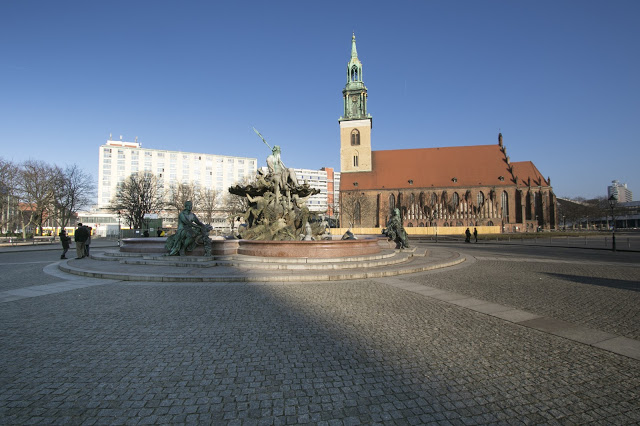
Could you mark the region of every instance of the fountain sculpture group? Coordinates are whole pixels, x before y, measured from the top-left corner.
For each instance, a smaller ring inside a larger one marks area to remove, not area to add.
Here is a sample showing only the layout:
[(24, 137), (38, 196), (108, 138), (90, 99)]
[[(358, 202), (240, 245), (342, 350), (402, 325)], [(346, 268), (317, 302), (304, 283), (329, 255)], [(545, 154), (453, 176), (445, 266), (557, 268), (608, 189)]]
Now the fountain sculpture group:
[(258, 171), (255, 182), (245, 185), (237, 185), (229, 188), (230, 193), (247, 198), (248, 202), (248, 208), (244, 215), (245, 224), (240, 227), (239, 234), (240, 238), (249, 240), (286, 241), (304, 240), (308, 241), (321, 239), (326, 232), (327, 224), (314, 213), (310, 212), (306, 204), (309, 197), (320, 192), (312, 187), (307, 183), (300, 183), (297, 178), (293, 169), (287, 168), (282, 161), (280, 147), (276, 145), (272, 149), (272, 154), (267, 157), (268, 173)]
[[(281, 148), (277, 145), (271, 147), (258, 131), (254, 129), (271, 151), (267, 159), (268, 173), (258, 171), (255, 181), (245, 185), (236, 185), (228, 189), (231, 194), (247, 198), (249, 208), (243, 213), (244, 223), (239, 227), (238, 238), (245, 240), (260, 241), (316, 241), (328, 238), (326, 221), (308, 209), (306, 202), (311, 196), (321, 192), (305, 182), (299, 182), (293, 169), (287, 168), (281, 158)], [(165, 246), (167, 256), (173, 256), (190, 253), (197, 244), (203, 244), (206, 257), (211, 255), (211, 239), (207, 236), (212, 226), (202, 223), (192, 211), (192, 201), (186, 201), (184, 210), (179, 214), (177, 233), (167, 238)]]
[[(258, 171), (254, 182), (244, 185), (236, 185), (229, 188), (229, 193), (246, 198), (248, 206), (243, 215), (244, 222), (239, 228), (237, 238), (244, 241), (262, 242), (282, 242), (331, 240), (327, 233), (327, 223), (316, 214), (311, 212), (306, 204), (309, 197), (320, 192), (308, 184), (299, 182), (293, 169), (287, 168), (281, 158), (281, 148), (277, 145), (271, 147), (254, 127), (254, 130), (272, 152), (267, 158), (268, 172)], [(166, 255), (172, 256), (183, 255), (193, 251), (197, 244), (204, 245), (204, 256), (212, 256), (212, 240), (207, 236), (212, 226), (202, 223), (192, 211), (192, 201), (186, 201), (184, 210), (179, 214), (177, 232), (166, 239), (165, 245)], [(407, 235), (403, 227), (398, 209), (395, 209), (383, 234), (396, 243), (396, 248), (403, 249), (409, 247)], [(268, 250), (255, 243), (251, 249), (245, 247), (244, 252), (264, 254), (274, 250), (272, 244)], [(321, 249), (327, 252), (333, 251), (326, 245)], [(297, 249), (290, 247), (288, 256)], [(352, 237), (343, 239), (354, 240), (354, 236), (347, 231)], [(307, 251), (317, 256), (318, 251)]]

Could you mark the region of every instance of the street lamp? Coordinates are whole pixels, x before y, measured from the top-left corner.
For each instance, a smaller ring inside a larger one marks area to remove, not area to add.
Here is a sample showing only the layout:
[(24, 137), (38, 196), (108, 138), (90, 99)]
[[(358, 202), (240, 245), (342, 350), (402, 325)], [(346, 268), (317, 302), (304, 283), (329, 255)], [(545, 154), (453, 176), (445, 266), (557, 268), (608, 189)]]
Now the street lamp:
[(117, 211), (118, 223), (118, 245), (120, 248), (121, 244), (122, 235), (121, 228), (121, 211), (119, 210)]
[(616, 196), (615, 195), (611, 195), (608, 200), (609, 205), (611, 209), (611, 213), (613, 225), (612, 230), (612, 251), (616, 252), (615, 234), (615, 230), (616, 226), (614, 214), (614, 209), (616, 205), (618, 200)]

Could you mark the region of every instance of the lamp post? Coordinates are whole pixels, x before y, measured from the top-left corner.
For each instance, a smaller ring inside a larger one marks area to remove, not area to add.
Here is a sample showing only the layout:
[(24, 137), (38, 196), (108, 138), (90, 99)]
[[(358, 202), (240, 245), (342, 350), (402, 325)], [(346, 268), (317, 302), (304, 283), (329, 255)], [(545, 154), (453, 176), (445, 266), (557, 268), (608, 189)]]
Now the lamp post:
[(616, 205), (618, 200), (616, 196), (615, 195), (611, 195), (608, 200), (609, 205), (611, 209), (611, 213), (613, 225), (612, 230), (612, 251), (616, 252), (615, 232), (616, 224), (615, 222), (614, 209)]
[(121, 214), (120, 210), (117, 211), (118, 223), (118, 245), (120, 248), (121, 242)]

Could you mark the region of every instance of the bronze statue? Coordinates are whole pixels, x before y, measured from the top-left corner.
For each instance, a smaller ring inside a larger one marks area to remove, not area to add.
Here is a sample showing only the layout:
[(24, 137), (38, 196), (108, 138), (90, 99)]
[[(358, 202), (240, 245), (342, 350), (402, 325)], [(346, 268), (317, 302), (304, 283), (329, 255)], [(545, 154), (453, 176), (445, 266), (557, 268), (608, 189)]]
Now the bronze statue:
[(309, 197), (321, 191), (310, 187), (308, 183), (300, 184), (296, 177), (294, 170), (286, 167), (281, 159), (281, 149), (277, 144), (272, 148), (254, 127), (255, 132), (270, 149), (272, 153), (267, 157), (268, 173), (259, 171), (254, 182), (244, 186), (236, 185), (228, 189), (230, 193), (241, 196), (246, 197), (250, 204), (244, 215), (246, 225), (240, 232), (240, 237), (244, 239), (259, 240), (279, 240), (320, 239), (324, 229), (313, 213), (309, 212), (306, 202)]
[(386, 228), (383, 230), (383, 234), (387, 236), (390, 241), (394, 241), (396, 244), (396, 248), (402, 249), (409, 247), (407, 234), (402, 224), (402, 220), (400, 214), (399, 209), (395, 208), (389, 221)]
[(207, 233), (212, 229), (211, 225), (207, 225), (201, 222), (198, 218), (192, 211), (192, 201), (186, 201), (184, 205), (184, 210), (178, 215), (178, 228), (175, 234), (168, 237), (165, 246), (169, 256), (174, 256), (183, 254), (193, 251), (199, 238), (205, 246), (205, 255), (211, 255), (210, 240)]

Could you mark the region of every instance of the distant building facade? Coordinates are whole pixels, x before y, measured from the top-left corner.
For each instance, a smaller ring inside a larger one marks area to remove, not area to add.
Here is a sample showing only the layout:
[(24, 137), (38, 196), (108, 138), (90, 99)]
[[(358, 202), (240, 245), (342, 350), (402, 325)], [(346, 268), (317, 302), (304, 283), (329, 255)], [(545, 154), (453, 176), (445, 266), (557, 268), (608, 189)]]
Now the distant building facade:
[(106, 208), (116, 193), (117, 185), (130, 175), (140, 171), (147, 171), (153, 173), (159, 180), (166, 191), (171, 185), (182, 183), (192, 183), (200, 187), (217, 190), (223, 196), (227, 188), (247, 177), (254, 176), (257, 170), (257, 158), (227, 156), (210, 154), (163, 150), (144, 148), (137, 142), (114, 141), (110, 139), (99, 148), (99, 165), (98, 208)]
[[(362, 78), (362, 64), (357, 55), (355, 35), (352, 39), (351, 57), (347, 65), (347, 82), (343, 91), (344, 115), (339, 119), (340, 131), (341, 176), (340, 191), (343, 227), (385, 227), (394, 208), (399, 209), (404, 227), (499, 226), (506, 232), (531, 231), (539, 229), (553, 229), (557, 227), (557, 202), (549, 178), (545, 179), (532, 161), (512, 162), (503, 143), (502, 133), (498, 135), (498, 144), (490, 145), (372, 151), (372, 118), (367, 109), (368, 94)], [(358, 200), (356, 206), (351, 206), (353, 223), (345, 223), (345, 212), (349, 205), (350, 200)]]
[[(320, 191), (320, 193), (312, 196), (307, 200), (307, 206), (311, 212), (326, 214), (330, 217), (336, 217), (339, 211), (339, 204), (340, 172), (335, 172), (333, 168), (325, 167), (319, 170), (313, 169), (292, 168), (297, 178), (300, 183), (308, 183), (311, 187)], [(262, 167), (263, 173), (268, 173), (268, 167)]]
[(612, 185), (608, 186), (608, 197), (610, 197), (614, 194), (620, 203), (627, 203), (633, 201), (632, 192), (633, 191), (629, 190), (626, 183), (621, 183), (617, 180), (613, 180)]
[(323, 168), (319, 170), (305, 169), (300, 169), (294, 168), (297, 179), (301, 182), (307, 182), (313, 188), (318, 189), (321, 193), (311, 196), (307, 201), (307, 206), (311, 212), (323, 213), (332, 216), (334, 215), (334, 210), (337, 210), (336, 202), (339, 198), (340, 172), (334, 172), (333, 168)]

